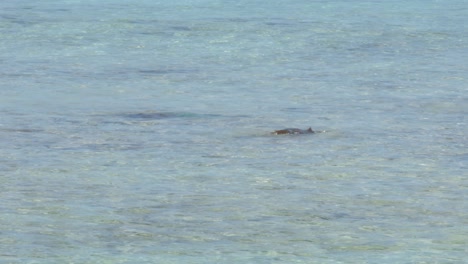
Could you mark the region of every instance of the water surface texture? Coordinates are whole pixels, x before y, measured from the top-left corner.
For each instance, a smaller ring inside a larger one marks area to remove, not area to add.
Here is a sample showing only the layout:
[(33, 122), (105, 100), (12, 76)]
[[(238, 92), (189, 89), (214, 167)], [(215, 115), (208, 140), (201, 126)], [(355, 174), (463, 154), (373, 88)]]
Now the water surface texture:
[[(7, 263), (377, 263), (459, 263), (466, 261), (468, 244), (468, 168), (467, 135), (468, 21), (466, 1), (305, 1), (257, 1), (175, 0), (171, 1), (87, 0), (49, 0), (45, 1), (3, 0), (0, 5), (0, 262)], [(291, 127), (324, 132), (302, 135), (271, 135), (271, 131)]]

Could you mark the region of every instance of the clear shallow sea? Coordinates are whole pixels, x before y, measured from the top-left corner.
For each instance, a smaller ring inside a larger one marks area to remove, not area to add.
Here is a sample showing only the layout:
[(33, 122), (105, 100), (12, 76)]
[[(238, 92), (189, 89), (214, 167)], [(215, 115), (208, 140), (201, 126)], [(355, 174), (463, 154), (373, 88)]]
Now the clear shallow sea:
[[(0, 2), (0, 263), (463, 263), (468, 255), (468, 153), (467, 148), (468, 8), (464, 0), (444, 1), (203, 1), (55, 0), (43, 1), (9, 0)], [(325, 132), (312, 135), (273, 136), (270, 131), (287, 127), (309, 128)]]

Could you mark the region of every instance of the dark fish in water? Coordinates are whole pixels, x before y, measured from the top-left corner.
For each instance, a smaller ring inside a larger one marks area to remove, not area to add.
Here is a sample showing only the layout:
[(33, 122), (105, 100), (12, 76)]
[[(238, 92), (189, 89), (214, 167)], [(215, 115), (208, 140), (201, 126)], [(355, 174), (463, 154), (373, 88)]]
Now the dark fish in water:
[(316, 132), (310, 127), (308, 129), (304, 130), (296, 128), (288, 128), (280, 130), (277, 130), (275, 131), (271, 133), (275, 135), (294, 134), (311, 134)]

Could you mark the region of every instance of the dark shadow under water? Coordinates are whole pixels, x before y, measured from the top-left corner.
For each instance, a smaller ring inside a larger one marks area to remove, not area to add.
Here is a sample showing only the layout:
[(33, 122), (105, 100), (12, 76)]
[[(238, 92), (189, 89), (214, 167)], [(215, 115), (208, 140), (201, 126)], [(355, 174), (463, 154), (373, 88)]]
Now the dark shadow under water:
[(213, 114), (199, 114), (187, 112), (166, 112), (150, 111), (147, 111), (143, 112), (124, 113), (116, 115), (118, 116), (130, 119), (141, 119), (145, 120), (173, 118), (204, 118), (221, 117), (221, 115)]

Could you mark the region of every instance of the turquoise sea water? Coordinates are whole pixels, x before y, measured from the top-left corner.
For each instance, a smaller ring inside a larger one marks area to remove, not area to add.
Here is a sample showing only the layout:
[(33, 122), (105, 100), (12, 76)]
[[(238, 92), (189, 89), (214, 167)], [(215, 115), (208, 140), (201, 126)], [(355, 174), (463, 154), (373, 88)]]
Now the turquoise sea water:
[[(101, 1), (55, 0), (41, 1), (9, 0), (0, 2), (0, 263), (464, 263), (468, 254), (468, 173), (467, 130), (468, 27), (466, 1), (226, 1), (200, 0), (148, 1), (109, 0)], [(288, 127), (314, 128), (323, 134), (273, 136), (269, 132)]]

